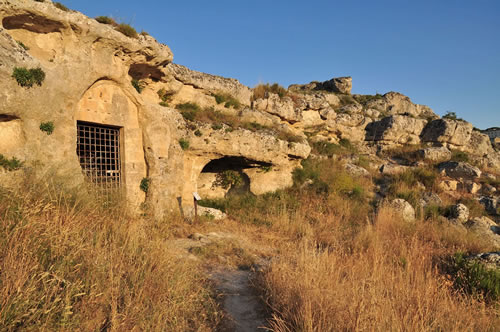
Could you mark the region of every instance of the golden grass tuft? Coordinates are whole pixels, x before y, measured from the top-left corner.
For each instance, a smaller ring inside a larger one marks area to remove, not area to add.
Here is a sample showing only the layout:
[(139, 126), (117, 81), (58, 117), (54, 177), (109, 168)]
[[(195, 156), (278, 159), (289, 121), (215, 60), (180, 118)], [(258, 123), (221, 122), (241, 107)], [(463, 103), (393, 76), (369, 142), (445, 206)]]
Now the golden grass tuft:
[(105, 207), (84, 192), (64, 192), (57, 183), (44, 184), (29, 177), (16, 190), (0, 189), (0, 330), (26, 330), (91, 331), (100, 330), (123, 331), (137, 330), (152, 331), (211, 331), (218, 322), (219, 314), (206, 279), (197, 263), (183, 259), (168, 251), (165, 240), (169, 235), (163, 222), (135, 218), (127, 214), (123, 202), (113, 201)]

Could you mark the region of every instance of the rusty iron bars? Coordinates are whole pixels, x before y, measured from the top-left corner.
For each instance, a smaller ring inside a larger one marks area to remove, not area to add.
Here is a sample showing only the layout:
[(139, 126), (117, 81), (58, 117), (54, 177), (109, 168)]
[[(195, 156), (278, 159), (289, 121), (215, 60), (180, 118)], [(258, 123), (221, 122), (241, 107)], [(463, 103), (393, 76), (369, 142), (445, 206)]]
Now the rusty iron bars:
[(118, 192), (122, 181), (122, 172), (120, 150), (120, 128), (101, 125), (83, 122), (77, 122), (77, 153), (82, 170), (88, 182), (94, 184), (96, 188), (107, 196), (114, 193)]

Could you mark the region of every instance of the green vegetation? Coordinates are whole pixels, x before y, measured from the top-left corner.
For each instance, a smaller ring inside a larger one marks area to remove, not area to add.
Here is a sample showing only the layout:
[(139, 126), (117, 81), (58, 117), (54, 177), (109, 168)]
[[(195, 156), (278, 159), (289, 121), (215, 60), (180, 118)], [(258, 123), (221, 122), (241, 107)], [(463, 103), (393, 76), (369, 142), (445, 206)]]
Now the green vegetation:
[(141, 30), (140, 35), (144, 36), (148, 36), (151, 35), (147, 32), (143, 30)]
[(182, 138), (180, 139), (179, 140), (179, 144), (182, 150), (187, 150), (189, 148), (190, 144), (188, 140), (183, 138)]
[(15, 67), (13, 71), (12, 77), (16, 79), (17, 82), (20, 86), (30, 88), (35, 84), (41, 86), (45, 78), (45, 72), (41, 68), (37, 68), (29, 69), (22, 67)]
[(200, 137), (203, 135), (201, 131), (198, 129), (196, 129), (194, 133), (195, 136)]
[(100, 23), (105, 24), (116, 26), (117, 25), (116, 21), (112, 18), (107, 16), (97, 16), (99, 17), (95, 17), (95, 20)]
[(140, 81), (141, 80), (132, 79), (131, 83), (132, 85), (139, 94), (142, 92), (145, 86), (144, 82)]
[(459, 162), (470, 162), (470, 159), (468, 153), (463, 151), (456, 150), (452, 150), (452, 156), (450, 160), (452, 161)]
[(484, 298), (488, 301), (494, 301), (500, 299), (500, 271), (496, 269), (489, 269), (479, 262), (469, 260), (464, 253), (459, 252), (454, 255), (448, 263), (447, 268), (447, 272), (452, 276), (455, 288), (467, 294), (470, 294), (476, 297)]
[(238, 171), (232, 170), (227, 170), (216, 174), (216, 180), (214, 183), (215, 186), (219, 186), (225, 189), (229, 189), (231, 187), (238, 187), (242, 185), (243, 183), (243, 179), (241, 175)]
[(457, 116), (455, 112), (448, 111), (444, 116), (443, 114), (443, 117), (444, 119), (457, 120)]
[(324, 141), (317, 141), (312, 143), (313, 152), (320, 155), (324, 155), (330, 157), (334, 155), (343, 155), (355, 153), (357, 152), (356, 149), (348, 139), (344, 138), (339, 141), (339, 144), (335, 144), (330, 142)]
[(143, 192), (147, 193), (149, 189), (150, 179), (146, 177), (142, 179), (140, 183), (140, 188)]
[(30, 48), (23, 43), (24, 42), (18, 41), (17, 40), (18, 45), (24, 49), (24, 50), (28, 51)]
[(224, 107), (237, 109), (241, 108), (241, 103), (235, 98), (231, 95), (227, 93), (223, 93), (221, 92), (219, 93), (213, 94), (213, 96), (218, 104), (224, 104)]
[(272, 85), (268, 83), (265, 84), (259, 84), (253, 88), (253, 94), (252, 99), (255, 100), (268, 97), (269, 93), (273, 93), (278, 95), (281, 98), (287, 96), (288, 92), (289, 91), (277, 83), (273, 83)]
[(199, 105), (195, 103), (187, 102), (188, 103), (184, 103), (176, 105), (175, 108), (179, 110), (184, 119), (188, 121), (195, 121), (197, 115), (201, 110), (200, 106)]
[(116, 26), (116, 30), (120, 32), (126, 36), (132, 38), (138, 38), (138, 34), (136, 30), (130, 25), (125, 23), (121, 23)]
[(63, 11), (70, 11), (70, 9), (61, 3), (59, 2), (55, 2), (53, 3), (55, 7)]
[(164, 88), (162, 88), (157, 91), (157, 92), (159, 99), (160, 97), (161, 102), (159, 103), (161, 106), (168, 107), (171, 100), (172, 96), (168, 94)]
[(54, 123), (51, 121), (47, 121), (49, 122), (42, 122), (39, 127), (40, 130), (44, 132), (48, 135), (51, 135), (53, 132), (55, 128)]
[(353, 98), (358, 102), (363, 105), (365, 105), (369, 102), (375, 100), (383, 99), (383, 95), (376, 93), (376, 95), (354, 95)]
[(0, 167), (4, 168), (5, 170), (10, 171), (16, 170), (22, 167), (23, 166), (23, 162), (14, 157), (13, 157), (10, 159), (6, 158), (4, 155), (0, 154)]

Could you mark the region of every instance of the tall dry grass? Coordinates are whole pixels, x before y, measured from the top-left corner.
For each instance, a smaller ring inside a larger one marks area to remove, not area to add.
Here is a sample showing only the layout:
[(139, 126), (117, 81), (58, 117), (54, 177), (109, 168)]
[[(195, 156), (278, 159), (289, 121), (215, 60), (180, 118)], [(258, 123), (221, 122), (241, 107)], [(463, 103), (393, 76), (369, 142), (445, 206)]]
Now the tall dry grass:
[(47, 183), (27, 176), (15, 191), (0, 187), (0, 330), (99, 331), (212, 331), (219, 321), (219, 313), (207, 283), (196, 263), (181, 259), (168, 251), (165, 239), (169, 237), (163, 224), (154, 220), (138, 219), (128, 215), (122, 202), (114, 201), (106, 206), (82, 191), (65, 192), (59, 183)]
[(330, 242), (340, 244), (333, 247), (322, 247), (304, 237), (297, 246), (289, 246), (261, 277), (260, 284), (274, 313), (271, 324), (273, 331), (456, 331), (495, 331), (500, 322), (500, 311), (498, 306), (487, 306), (482, 302), (467, 297), (454, 290), (451, 281), (438, 271), (437, 258), (460, 249), (467, 251), (487, 250), (488, 244), (459, 232), (449, 237), (443, 236), (441, 226), (430, 224), (406, 224), (387, 212), (381, 212), (373, 225), (367, 225), (360, 231), (345, 239), (346, 233), (334, 228), (330, 230)]

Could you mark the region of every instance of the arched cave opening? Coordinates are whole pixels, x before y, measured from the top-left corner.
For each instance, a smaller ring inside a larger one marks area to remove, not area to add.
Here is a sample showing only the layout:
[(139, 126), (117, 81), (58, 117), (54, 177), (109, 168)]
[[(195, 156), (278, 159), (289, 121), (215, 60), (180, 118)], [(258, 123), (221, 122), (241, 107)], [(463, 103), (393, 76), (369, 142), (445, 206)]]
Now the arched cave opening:
[(212, 160), (206, 164), (202, 170), (197, 183), (199, 193), (202, 198), (212, 199), (245, 194), (250, 193), (250, 178), (244, 172), (245, 169), (256, 168), (269, 168), (273, 165), (270, 163), (262, 162), (242, 157), (226, 156), (221, 158)]

